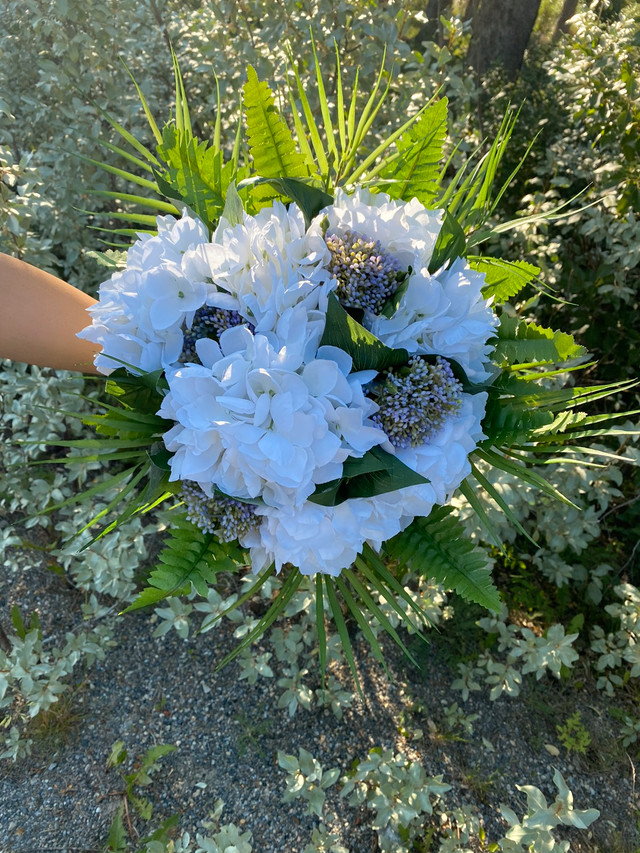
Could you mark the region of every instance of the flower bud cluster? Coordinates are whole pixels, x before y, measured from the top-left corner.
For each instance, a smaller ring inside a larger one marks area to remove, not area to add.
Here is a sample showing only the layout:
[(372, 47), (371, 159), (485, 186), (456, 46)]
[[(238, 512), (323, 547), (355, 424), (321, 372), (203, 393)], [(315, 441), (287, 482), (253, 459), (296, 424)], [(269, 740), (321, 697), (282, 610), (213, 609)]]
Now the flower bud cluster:
[(422, 445), (428, 442), (443, 425), (446, 419), (459, 413), (462, 397), (462, 385), (455, 378), (448, 362), (439, 356), (432, 365), (418, 355), (409, 360), (407, 367), (387, 369), (382, 380), (375, 383), (371, 391), (381, 409), (371, 418), (386, 434), (392, 444), (398, 448)]
[(325, 239), (331, 254), (330, 271), (337, 282), (336, 294), (343, 307), (367, 310), (377, 315), (382, 309), (385, 303), (396, 291), (401, 275), (400, 264), (397, 259), (383, 250), (378, 240), (370, 240), (363, 236), (349, 230), (342, 234), (328, 234)]
[(249, 532), (257, 527), (260, 520), (255, 514), (255, 509), (253, 505), (220, 495), (215, 495), (209, 498), (198, 484), (190, 481), (182, 481), (181, 495), (187, 508), (187, 519), (193, 523), (205, 533), (215, 533), (222, 542), (229, 542), (241, 539)]
[(182, 352), (179, 359), (180, 363), (187, 363), (191, 362), (200, 363), (196, 350), (196, 342), (201, 339), (208, 338), (218, 341), (222, 332), (231, 327), (242, 324), (246, 321), (237, 311), (209, 306), (204, 306), (195, 312), (190, 328), (185, 328)]

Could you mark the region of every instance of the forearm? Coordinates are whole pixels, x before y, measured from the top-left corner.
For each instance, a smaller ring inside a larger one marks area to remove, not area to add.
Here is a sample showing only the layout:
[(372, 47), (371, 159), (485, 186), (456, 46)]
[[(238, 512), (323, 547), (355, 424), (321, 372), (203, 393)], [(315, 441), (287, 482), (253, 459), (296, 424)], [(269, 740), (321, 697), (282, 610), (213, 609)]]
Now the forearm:
[(91, 319), (85, 310), (96, 302), (92, 297), (47, 273), (7, 255), (0, 254), (0, 357), (47, 367), (97, 373), (93, 363), (93, 356), (99, 348), (93, 343), (76, 338), (76, 333), (88, 325)]

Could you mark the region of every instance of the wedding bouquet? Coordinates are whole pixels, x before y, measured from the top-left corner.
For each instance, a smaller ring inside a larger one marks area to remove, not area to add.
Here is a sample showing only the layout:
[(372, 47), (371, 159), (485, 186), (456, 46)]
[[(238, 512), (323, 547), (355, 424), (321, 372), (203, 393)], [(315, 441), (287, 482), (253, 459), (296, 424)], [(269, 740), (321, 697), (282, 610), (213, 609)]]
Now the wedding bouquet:
[(427, 616), (402, 583), (404, 565), (491, 609), (500, 606), (485, 557), (468, 539), (447, 505), (458, 488), (496, 539), (472, 479), (511, 517), (507, 506), (484, 472), (494, 465), (565, 501), (531, 466), (564, 446), (577, 454), (581, 440), (604, 433), (611, 419), (575, 411), (576, 406), (610, 393), (613, 386), (561, 387), (555, 377), (584, 360), (584, 351), (569, 336), (520, 319), (505, 302), (538, 278), (535, 266), (479, 255), (478, 246), (514, 223), (491, 224), (503, 188), (492, 188), (515, 118), (508, 116), (486, 155), (470, 161), (448, 180), (441, 162), (446, 130), (446, 100), (430, 103), (376, 145), (367, 136), (387, 93), (379, 91), (383, 74), (358, 115), (357, 82), (347, 107), (339, 62), (333, 115), (316, 59), (316, 84), (323, 124), (316, 123), (304, 83), (294, 69), (289, 96), (294, 134), (276, 108), (270, 88), (249, 67), (244, 92), (246, 136), (239, 129), (234, 149), (225, 156), (218, 119), (212, 145), (194, 138), (183, 85), (176, 65), (176, 118), (160, 131), (144, 104), (158, 146), (155, 154), (114, 123), (138, 156), (127, 154), (149, 177), (107, 166), (111, 172), (161, 196), (102, 193), (152, 209), (155, 215), (119, 211), (138, 226), (114, 230), (137, 239), (124, 255), (108, 254), (115, 267), (81, 336), (102, 346), (95, 365), (108, 376), (103, 414), (83, 419), (99, 428), (87, 445), (124, 466), (87, 494), (115, 485), (120, 491), (99, 518), (124, 501), (120, 515), (102, 534), (124, 519), (171, 499), (180, 509), (158, 564), (133, 608), (194, 589), (204, 596), (220, 572), (250, 566), (257, 577), (237, 607), (277, 572), (285, 577), (278, 593), (241, 648), (260, 636), (283, 611), (306, 575), (314, 577), (320, 665), (325, 661), (325, 610), (333, 619), (355, 673), (345, 617), (351, 615), (381, 657), (371, 619), (402, 645), (401, 639), (377, 602), (384, 601), (416, 629)]

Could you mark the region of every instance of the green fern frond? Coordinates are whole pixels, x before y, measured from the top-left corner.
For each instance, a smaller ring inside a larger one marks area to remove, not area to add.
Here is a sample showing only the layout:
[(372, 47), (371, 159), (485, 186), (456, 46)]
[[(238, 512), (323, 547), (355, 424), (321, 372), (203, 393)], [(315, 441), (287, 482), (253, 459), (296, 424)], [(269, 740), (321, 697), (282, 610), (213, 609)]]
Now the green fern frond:
[(425, 110), (419, 119), (396, 142), (397, 155), (381, 169), (378, 175), (379, 186), (393, 198), (408, 200), (415, 197), (426, 206), (431, 206), (438, 192), (438, 181), (443, 145), (447, 128), (447, 99), (443, 98)]
[(185, 515), (174, 519), (162, 552), (159, 556), (159, 563), (146, 580), (148, 585), (125, 611), (126, 612), (156, 603), (170, 596), (184, 594), (190, 591), (192, 584), (201, 596), (206, 597), (209, 584), (214, 584), (218, 573), (225, 571), (233, 571), (241, 560), (241, 556), (237, 546), (231, 543), (220, 543), (214, 533), (204, 533), (192, 523), (187, 521)]
[(482, 289), (484, 299), (493, 298), (495, 303), (502, 303), (517, 295), (526, 285), (535, 281), (541, 269), (523, 261), (510, 261), (489, 257), (469, 257), (468, 260), (471, 267), (485, 275), (485, 285)]
[(273, 95), (267, 83), (259, 80), (255, 69), (249, 65), (247, 72), (247, 82), (244, 88), (244, 101), (247, 138), (256, 173), (262, 177), (285, 177), (300, 178), (312, 176), (315, 169), (297, 149), (290, 130), (276, 108)]
[(556, 364), (585, 356), (586, 350), (581, 346), (576, 344), (572, 336), (564, 332), (551, 330), (519, 319), (503, 310), (497, 334), (498, 338), (492, 357), (493, 362), (501, 365), (519, 363), (529, 364), (535, 362), (543, 364)]
[(456, 590), (459, 595), (490, 610), (499, 611), (501, 605), (498, 592), (491, 580), (491, 573), (486, 555), (470, 541), (461, 524), (451, 513), (451, 507), (436, 507), (427, 518), (416, 519), (406, 530), (396, 536), (385, 545), (386, 552), (401, 563), (409, 565), (414, 571)]

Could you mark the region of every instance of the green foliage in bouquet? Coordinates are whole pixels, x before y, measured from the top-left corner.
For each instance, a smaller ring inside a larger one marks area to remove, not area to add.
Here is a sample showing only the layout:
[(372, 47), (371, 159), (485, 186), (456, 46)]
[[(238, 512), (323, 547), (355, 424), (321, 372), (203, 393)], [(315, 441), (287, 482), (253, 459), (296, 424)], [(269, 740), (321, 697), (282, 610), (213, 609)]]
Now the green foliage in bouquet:
[[(528, 286), (538, 287), (539, 268), (525, 262), (479, 255), (480, 246), (522, 221), (495, 223), (499, 202), (517, 169), (499, 185), (496, 177), (518, 115), (507, 114), (493, 142), (452, 174), (452, 160), (442, 157), (447, 137), (447, 100), (429, 102), (377, 144), (369, 145), (369, 135), (393, 82), (382, 66), (370, 95), (359, 92), (357, 74), (352, 92), (343, 90), (340, 57), (336, 59), (335, 88), (330, 95), (316, 56), (315, 83), (322, 121), (315, 120), (306, 85), (292, 60), (289, 87), (279, 100), (288, 102), (292, 131), (267, 83), (249, 66), (243, 96), (245, 131), (239, 125), (232, 151), (222, 149), (219, 108), (212, 141), (198, 140), (194, 133), (182, 78), (174, 58), (176, 97), (174, 118), (160, 130), (138, 89), (157, 146), (153, 152), (106, 115), (131, 150), (109, 146), (131, 165), (128, 170), (105, 165), (112, 174), (139, 187), (138, 193), (109, 193), (118, 204), (110, 240), (155, 232), (157, 214), (193, 212), (212, 233), (222, 217), (232, 226), (276, 201), (298, 205), (307, 225), (333, 200), (337, 190), (362, 186), (406, 203), (415, 197), (425, 208), (445, 211), (429, 267), (431, 274), (461, 257), (484, 278), (483, 297), (492, 298), (499, 320), (491, 356), (493, 377), (474, 383), (454, 358), (446, 359), (465, 394), (487, 394), (482, 438), (470, 456), (471, 474), (459, 487), (494, 543), (501, 545), (476, 488), (484, 490), (523, 535), (528, 535), (486, 473), (492, 466), (517, 477), (555, 499), (574, 505), (533, 469), (542, 462), (577, 460), (589, 441), (616, 434), (616, 421), (630, 414), (588, 415), (579, 407), (632, 386), (633, 382), (586, 386), (563, 384), (586, 360), (587, 353), (567, 333), (544, 328), (519, 317), (508, 303)], [(334, 622), (356, 683), (357, 673), (347, 621), (351, 616), (381, 663), (385, 663), (373, 622), (410, 655), (381, 601), (418, 634), (429, 619), (402, 583), (407, 568), (453, 588), (465, 598), (497, 612), (501, 604), (485, 556), (466, 537), (462, 526), (447, 507), (435, 507), (427, 518), (419, 517), (377, 551), (365, 543), (356, 560), (336, 577), (318, 572), (314, 579), (320, 667), (324, 671), (327, 655), (326, 617)], [(98, 438), (57, 443), (86, 451), (66, 461), (118, 461), (121, 470), (71, 500), (89, 499), (115, 486), (120, 492), (93, 521), (100, 522), (119, 506), (117, 517), (101, 529), (99, 537), (132, 516), (176, 497), (163, 437), (172, 424), (158, 414), (167, 385), (161, 372), (128, 371), (125, 363), (109, 376), (106, 390), (113, 403), (102, 403), (102, 414), (80, 417), (98, 433)], [(247, 556), (236, 542), (223, 542), (177, 514), (157, 564), (130, 610), (196, 589), (203, 596), (220, 573), (247, 565)], [(358, 458), (347, 458), (341, 478), (320, 484), (308, 500), (328, 508), (351, 498), (377, 495), (429, 481), (378, 446)], [(385, 345), (330, 293), (322, 345), (338, 347), (352, 357), (354, 369), (379, 371), (407, 364), (408, 351)], [(304, 580), (300, 570), (288, 567), (285, 579), (267, 610), (222, 665), (260, 637), (283, 612)], [(276, 570), (273, 565), (262, 572), (231, 607), (239, 607), (257, 593)], [(381, 312), (392, 317), (404, 292), (402, 281)], [(108, 262), (119, 267), (123, 256), (108, 251)], [(110, 242), (111, 249), (125, 250), (124, 242)], [(556, 210), (536, 218), (559, 216)]]

